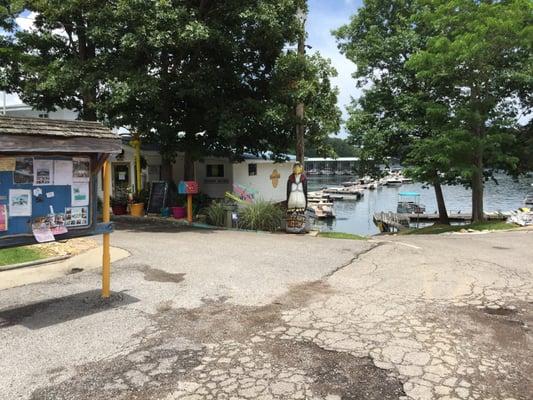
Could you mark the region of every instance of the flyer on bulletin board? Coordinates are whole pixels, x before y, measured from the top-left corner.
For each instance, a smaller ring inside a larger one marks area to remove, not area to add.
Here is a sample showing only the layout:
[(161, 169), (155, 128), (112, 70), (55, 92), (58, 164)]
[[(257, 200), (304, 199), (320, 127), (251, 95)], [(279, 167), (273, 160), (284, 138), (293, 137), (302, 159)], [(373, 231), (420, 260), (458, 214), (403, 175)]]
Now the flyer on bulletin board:
[(54, 160), (54, 185), (71, 185), (73, 181), (73, 164), (72, 160)]
[(72, 159), (73, 165), (73, 182), (89, 182), (90, 178), (90, 158), (76, 158), (76, 157)]
[(31, 190), (19, 189), (9, 189), (9, 217), (22, 216), (31, 216), (32, 212), (32, 201)]
[(0, 171), (14, 171), (15, 169), (16, 161), (15, 157), (0, 157)]
[(0, 205), (0, 231), (7, 231), (8, 229), (8, 222), (7, 205)]
[(54, 172), (54, 164), (53, 160), (49, 160), (47, 159), (43, 160), (39, 159), (34, 159), (33, 165), (34, 169), (34, 185), (49, 185), (53, 184), (54, 180), (53, 176)]
[(29, 157), (16, 157), (15, 171), (13, 175), (13, 180), (15, 184), (32, 184), (34, 180), (33, 158)]
[(89, 204), (89, 182), (81, 182), (79, 183), (72, 183), (71, 190), (71, 204), (73, 207), (86, 206)]

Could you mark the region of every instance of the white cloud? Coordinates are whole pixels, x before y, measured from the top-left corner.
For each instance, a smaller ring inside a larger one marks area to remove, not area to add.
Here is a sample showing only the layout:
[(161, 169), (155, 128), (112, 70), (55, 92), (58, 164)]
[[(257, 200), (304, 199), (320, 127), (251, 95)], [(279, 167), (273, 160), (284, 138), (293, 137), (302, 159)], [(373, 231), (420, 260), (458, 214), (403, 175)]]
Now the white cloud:
[(23, 30), (29, 31), (34, 29), (34, 21), (37, 14), (35, 12), (31, 12), (25, 16), (20, 16), (17, 18), (15, 20), (20, 29)]

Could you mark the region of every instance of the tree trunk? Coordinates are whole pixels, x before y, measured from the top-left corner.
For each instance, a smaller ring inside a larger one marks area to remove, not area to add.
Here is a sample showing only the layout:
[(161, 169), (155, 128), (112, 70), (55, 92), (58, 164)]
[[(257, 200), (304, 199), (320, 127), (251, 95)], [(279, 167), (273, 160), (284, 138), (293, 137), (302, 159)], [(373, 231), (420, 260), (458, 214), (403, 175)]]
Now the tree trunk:
[(445, 203), (445, 201), (441, 184), (437, 179), (433, 184), (435, 191), (439, 215), (439, 223), (441, 224), (450, 225), (450, 223)]
[[(305, 156), (305, 128), (302, 122), (298, 122), (296, 126), (296, 160), (303, 165)], [(304, 105), (300, 103), (296, 108), (296, 115), (299, 120), (303, 120), (304, 112)]]
[(483, 169), (483, 165), (482, 154), (476, 155), (474, 175), (472, 177), (472, 222), (480, 222), (484, 221), (484, 211), (483, 200), (484, 186)]
[[(304, 163), (305, 140), (304, 111), (304, 104), (299, 102), (296, 106), (296, 115), (297, 119), (296, 132), (296, 160), (302, 164), (303, 167)], [(298, 41), (298, 55), (301, 57), (305, 57), (305, 33), (302, 33)], [(303, 22), (303, 28), (305, 32), (305, 22)]]
[(191, 154), (191, 152), (187, 151), (185, 152), (184, 161), (184, 180), (195, 180), (194, 167), (194, 160)]
[(166, 157), (162, 157), (161, 174), (161, 179), (169, 183), (173, 183), (173, 169), (172, 160)]

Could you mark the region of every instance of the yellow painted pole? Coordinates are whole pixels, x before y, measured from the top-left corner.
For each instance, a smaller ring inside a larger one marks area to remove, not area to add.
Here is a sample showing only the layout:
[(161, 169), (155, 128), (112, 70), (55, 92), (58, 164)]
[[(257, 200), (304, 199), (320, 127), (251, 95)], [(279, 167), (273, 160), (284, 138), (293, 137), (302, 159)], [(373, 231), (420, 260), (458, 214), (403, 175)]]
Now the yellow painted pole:
[[(103, 238), (102, 282), (102, 297), (106, 299), (110, 297), (110, 233), (104, 233)], [(111, 183), (110, 162), (106, 160), (103, 165), (103, 179), (104, 183), (103, 204), (103, 222), (107, 224), (110, 220), (110, 189)]]
[(140, 138), (138, 134), (135, 134), (135, 138), (131, 142), (135, 149), (135, 153), (136, 175), (136, 192), (140, 194), (141, 188), (141, 171), (141, 142)]
[(192, 202), (192, 194), (187, 194), (187, 217), (189, 224), (192, 224), (193, 219)]

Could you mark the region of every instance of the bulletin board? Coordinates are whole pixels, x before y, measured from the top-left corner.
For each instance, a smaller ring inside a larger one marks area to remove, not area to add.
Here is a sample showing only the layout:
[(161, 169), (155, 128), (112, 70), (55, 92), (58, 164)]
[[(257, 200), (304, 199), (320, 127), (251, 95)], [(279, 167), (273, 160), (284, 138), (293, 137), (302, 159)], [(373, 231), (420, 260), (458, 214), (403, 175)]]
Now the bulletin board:
[(83, 154), (53, 155), (43, 154), (18, 154), (0, 155), (0, 248), (28, 244), (45, 242), (102, 233), (112, 227), (103, 227), (96, 222), (97, 206), (97, 158), (93, 155)]

